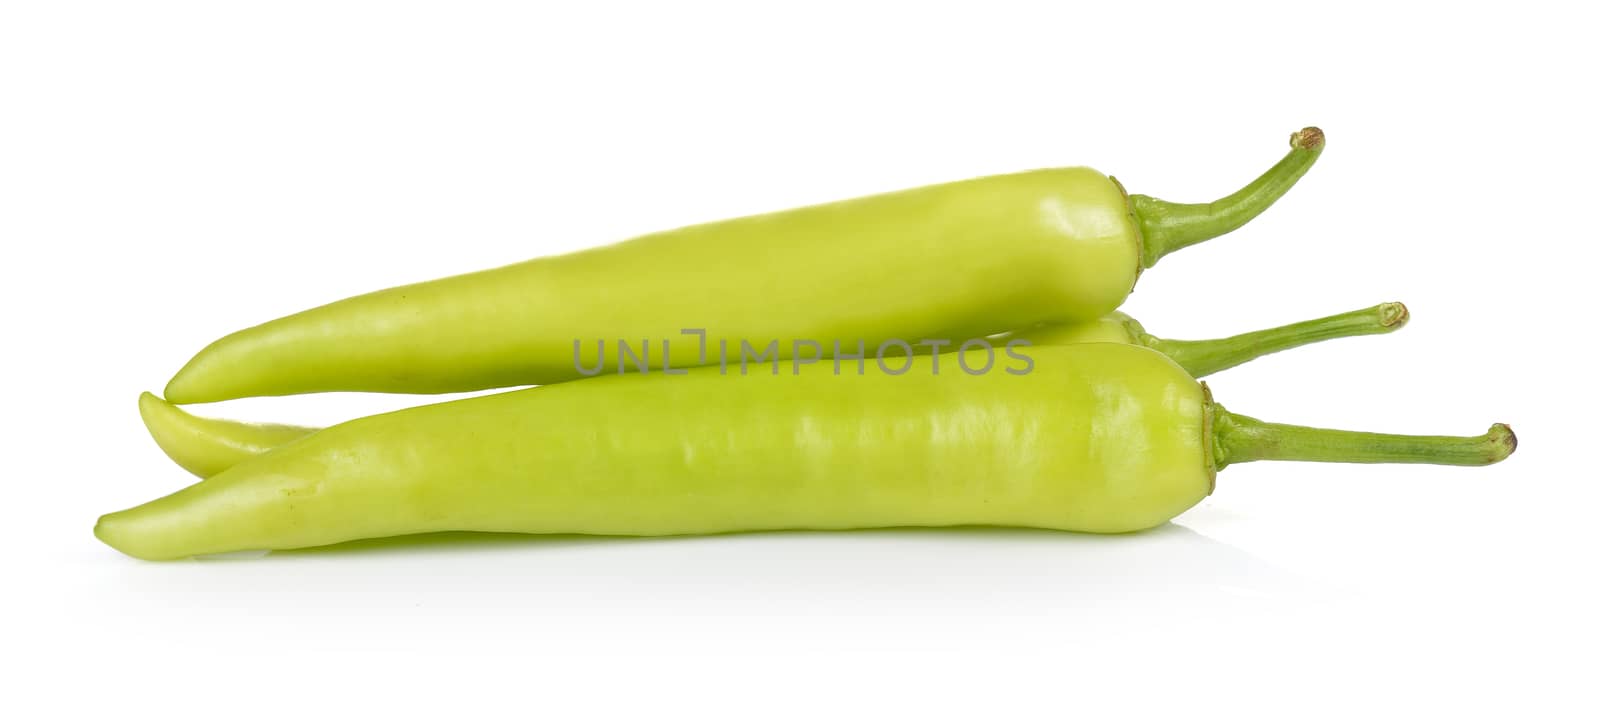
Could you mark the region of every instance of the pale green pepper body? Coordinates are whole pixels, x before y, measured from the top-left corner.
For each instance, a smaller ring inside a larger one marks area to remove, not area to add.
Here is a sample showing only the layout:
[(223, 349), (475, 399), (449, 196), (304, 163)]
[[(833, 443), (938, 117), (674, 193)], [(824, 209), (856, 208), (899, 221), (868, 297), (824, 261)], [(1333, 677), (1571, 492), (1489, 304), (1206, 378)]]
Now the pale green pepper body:
[(769, 341), (815, 341), (823, 351), (863, 349), (869, 353), (894, 340), (971, 339), (1051, 321), (1087, 321), (1109, 313), (1125, 299), (1141, 271), (1166, 253), (1237, 228), (1279, 198), (1313, 164), (1323, 145), (1321, 132), (1309, 127), (1293, 135), (1290, 154), (1246, 188), (1213, 204), (1183, 205), (1125, 193), (1115, 181), (1089, 168), (1056, 168), (993, 176), (682, 228), (614, 245), (361, 295), (265, 323), (221, 338), (196, 355), (166, 386), (166, 399), (179, 404), (324, 391), (439, 393), (560, 382), (621, 368), (618, 343), (650, 348), (656, 366), (698, 358), (699, 344), (764, 347)]
[[(1389, 303), (1373, 307), (1219, 339), (1189, 341), (1165, 339), (1148, 334), (1139, 322), (1118, 311), (1088, 322), (1048, 324), (984, 339), (991, 350), (1026, 353), (1025, 346), (1074, 344), (1104, 342), (1138, 345), (1154, 349), (1179, 362), (1192, 376), (1200, 377), (1265, 355), (1306, 344), (1338, 338), (1385, 333), (1401, 328), (1409, 318), (1403, 304)], [(165, 453), (180, 466), (201, 477), (209, 477), (242, 461), (316, 430), (311, 428), (270, 424), (255, 424), (194, 416), (148, 392), (140, 397), (140, 414), (152, 436)], [(917, 347), (916, 355), (936, 354), (931, 345)], [(898, 358), (904, 354), (896, 348), (885, 357)], [(981, 347), (970, 348), (971, 355), (981, 355)], [(945, 344), (939, 351), (949, 352), (952, 344)]]
[(1095, 532), (1125, 532), (1161, 524), (1201, 500), (1213, 484), (1205, 436), (1206, 402), (1199, 383), (1158, 353), (1119, 344), (1033, 348), (1034, 368), (1021, 376), (997, 367), (984, 375), (966, 374), (945, 354), (940, 374), (931, 373), (932, 358), (913, 358), (907, 374), (887, 375), (876, 365), (841, 376), (822, 366), (774, 375), (765, 369), (747, 376), (699, 367), (682, 376), (620, 375), (420, 407), (339, 424), (255, 458), (168, 497), (102, 518), (96, 535), (131, 556), (159, 559), (238, 550), (306, 547), (364, 538), (441, 531), (662, 535), (782, 529), (838, 529), (893, 526), (1007, 525)]
[(954, 354), (901, 360), (907, 371), (894, 375), (878, 365), (836, 376), (830, 367), (739, 375), (704, 366), (680, 375), (619, 375), (424, 406), (351, 421), (311, 434), (161, 499), (100, 518), (95, 535), (136, 558), (161, 559), (251, 549), (292, 549), (367, 538), (447, 531), (650, 535), (913, 526), (1004, 525), (1102, 533), (1127, 532), (1159, 525), (1188, 509), (1210, 493), (1217, 470), (1229, 463), (1269, 459), (1481, 465), (1498, 461), (1515, 449), (1515, 438), (1503, 424), (1476, 438), (1390, 436), (1269, 424), (1227, 412), (1212, 402), (1206, 389), (1169, 358), (1142, 347), (1104, 343), (1031, 348), (1027, 366), (1000, 363), (982, 375), (961, 371)]

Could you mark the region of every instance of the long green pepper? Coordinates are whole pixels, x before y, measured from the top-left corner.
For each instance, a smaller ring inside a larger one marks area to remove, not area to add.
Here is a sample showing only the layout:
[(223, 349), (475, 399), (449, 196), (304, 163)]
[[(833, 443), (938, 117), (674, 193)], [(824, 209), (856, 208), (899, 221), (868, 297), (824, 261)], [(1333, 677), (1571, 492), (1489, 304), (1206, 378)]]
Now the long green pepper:
[(1209, 204), (1178, 204), (1124, 192), (1117, 182), (1088, 167), (1056, 168), (993, 176), (682, 228), (610, 246), (356, 296), (233, 333), (208, 345), (171, 379), (163, 394), (175, 404), (210, 402), (241, 397), (335, 391), (442, 393), (568, 381), (602, 361), (599, 346), (582, 356), (579, 341), (648, 341), (686, 354), (703, 340), (684, 331), (696, 328), (724, 341), (824, 341), (875, 349), (889, 340), (970, 339), (1049, 322), (1089, 321), (1111, 312), (1124, 301), (1141, 272), (1169, 253), (1231, 231), (1258, 215), (1287, 191), (1314, 163), (1325, 145), (1322, 131), (1307, 127), (1291, 136), (1289, 153), (1265, 174), (1234, 194)]
[(102, 517), (94, 530), (100, 539), (128, 555), (155, 560), (250, 549), (293, 549), (367, 538), (445, 531), (666, 535), (785, 529), (840, 529), (901, 526), (1007, 525), (1102, 533), (1135, 531), (1165, 523), (1210, 494), (1216, 472), (1229, 464), (1264, 459), (1481, 465), (1500, 461), (1515, 449), (1515, 437), (1504, 424), (1472, 438), (1394, 436), (1282, 426), (1228, 413), (1179, 365), (1153, 350), (1112, 342), (1032, 348), (1035, 365), (1029, 374), (931, 374), (936, 361), (954, 369), (956, 354), (912, 358), (910, 374), (895, 376), (869, 365), (859, 376), (811, 368), (800, 374), (729, 376), (703, 366), (681, 375), (617, 375), (418, 407), (343, 423), (301, 438), (162, 499)]
[[(1149, 335), (1139, 322), (1118, 311), (1090, 322), (1066, 324), (1045, 324), (1022, 331), (991, 336), (987, 342), (995, 349), (1023, 340), (1030, 345), (1054, 345), (1105, 342), (1139, 345), (1165, 354), (1197, 378), (1248, 362), (1261, 356), (1317, 342), (1347, 337), (1380, 334), (1400, 329), (1410, 318), (1405, 305), (1396, 302), (1219, 339), (1203, 340), (1172, 340)], [(148, 431), (164, 452), (179, 466), (204, 479), (239, 463), (318, 430), (308, 427), (274, 424), (256, 424), (195, 416), (147, 392), (140, 397), (139, 411)], [(928, 348), (918, 348), (916, 355), (933, 354)]]

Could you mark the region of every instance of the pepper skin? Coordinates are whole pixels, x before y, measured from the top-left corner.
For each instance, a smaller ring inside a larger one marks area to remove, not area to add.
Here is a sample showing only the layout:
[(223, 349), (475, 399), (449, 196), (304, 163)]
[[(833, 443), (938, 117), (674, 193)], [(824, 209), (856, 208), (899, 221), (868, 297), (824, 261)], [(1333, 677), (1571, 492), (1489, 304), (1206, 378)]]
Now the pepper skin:
[(1137, 531), (1164, 523), (1209, 495), (1217, 469), (1260, 458), (1486, 464), (1505, 458), (1515, 441), (1504, 425), (1476, 438), (1390, 436), (1273, 425), (1225, 412), (1184, 370), (1160, 353), (1134, 346), (1099, 343), (1034, 348), (1030, 374), (956, 372), (955, 354), (910, 358), (907, 374), (890, 375), (873, 365), (857, 376), (812, 366), (797, 374), (722, 374), (715, 368), (696, 368), (681, 376), (617, 375), (412, 408), (338, 424), (165, 497), (100, 519), (96, 537), (127, 555), (154, 560), (251, 549), (294, 549), (368, 538), (446, 531), (644, 535), (699, 534), (780, 529), (839, 529), (904, 526), (1003, 525), (1102, 533)]
[[(1014, 341), (1035, 345), (1052, 345), (1109, 342), (1139, 345), (1154, 349), (1179, 362), (1192, 376), (1200, 377), (1242, 364), (1256, 358), (1306, 344), (1338, 338), (1385, 333), (1401, 328), (1408, 320), (1408, 311), (1402, 303), (1386, 303), (1378, 306), (1220, 339), (1191, 341), (1162, 339), (1147, 333), (1141, 324), (1118, 311), (1090, 322), (1071, 324), (1044, 324), (1024, 331), (993, 336), (987, 340), (998, 351)], [(210, 477), (238, 463), (317, 430), (307, 427), (252, 423), (197, 417), (147, 392), (140, 396), (139, 408), (144, 424), (163, 452), (179, 466), (201, 478)], [(915, 354), (937, 354), (929, 347), (923, 346)]]
[(244, 460), (261, 454), (315, 432), (316, 428), (289, 425), (249, 423), (196, 416), (147, 392), (139, 398), (139, 412), (146, 428), (161, 449), (177, 464), (198, 477), (205, 478), (221, 472)]
[[(1322, 131), (1307, 127), (1291, 137), (1291, 151), (1277, 165), (1240, 191), (1210, 204), (1175, 204), (1144, 196), (1126, 196), (1117, 182), (1089, 168), (1055, 168), (988, 177), (683, 228), (619, 244), (356, 296), (233, 333), (210, 344), (186, 364), (166, 385), (165, 398), (180, 405), (245, 397), (332, 391), (440, 393), (559, 382), (580, 378), (576, 345), (621, 340), (675, 350), (681, 360), (701, 342), (683, 329), (702, 329), (733, 345), (780, 340), (809, 340), (870, 348), (897, 337), (967, 339), (1052, 321), (1087, 321), (1109, 313), (1124, 301), (1140, 272), (1167, 253), (1231, 231), (1257, 215), (1287, 191), (1314, 162), (1324, 146)], [(588, 355), (584, 367), (604, 359)]]

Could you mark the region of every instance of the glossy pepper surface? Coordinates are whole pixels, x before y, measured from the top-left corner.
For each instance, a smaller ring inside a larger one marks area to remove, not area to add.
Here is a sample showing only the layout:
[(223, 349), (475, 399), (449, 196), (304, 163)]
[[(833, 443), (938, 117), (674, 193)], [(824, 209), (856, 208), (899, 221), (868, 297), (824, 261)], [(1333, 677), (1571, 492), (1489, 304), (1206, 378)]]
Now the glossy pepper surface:
[(600, 341), (655, 345), (656, 356), (682, 359), (702, 341), (687, 328), (735, 344), (804, 339), (873, 349), (888, 339), (974, 338), (1051, 321), (1090, 321), (1120, 306), (1142, 270), (1172, 251), (1229, 232), (1257, 215), (1286, 192), (1315, 161), (1323, 146), (1322, 131), (1308, 127), (1292, 135), (1290, 152), (1277, 165), (1237, 193), (1208, 204), (1176, 204), (1141, 195), (1127, 196), (1117, 182), (1089, 168), (1056, 168), (993, 176), (682, 228), (599, 248), (356, 296), (233, 333), (212, 343), (191, 359), (168, 383), (164, 396), (174, 403), (200, 403), (243, 397), (333, 391), (440, 393), (558, 382), (585, 376), (579, 369), (606, 363)]
[[(1400, 329), (1410, 318), (1405, 305), (1395, 302), (1288, 325), (1212, 340), (1172, 340), (1149, 335), (1138, 321), (1118, 311), (1090, 322), (1040, 325), (1024, 331), (991, 336), (988, 341), (993, 348), (1002, 349), (1011, 343), (1024, 341), (1029, 345), (1054, 345), (1105, 342), (1138, 345), (1156, 350), (1179, 362), (1191, 376), (1200, 377), (1239, 365), (1261, 356), (1320, 341), (1347, 337), (1385, 333)], [(156, 443), (179, 466), (200, 477), (210, 477), (242, 461), (314, 432), (315, 428), (275, 424), (260, 424), (195, 416), (147, 392), (139, 400), (140, 416)], [(934, 350), (922, 346), (915, 354), (938, 354)]]
[(1509, 455), (1516, 441), (1504, 425), (1475, 438), (1389, 436), (1276, 425), (1229, 413), (1211, 401), (1207, 390), (1164, 355), (1140, 347), (1104, 343), (1034, 348), (1028, 374), (958, 372), (954, 355), (909, 358), (907, 373), (893, 376), (872, 365), (862, 374), (724, 374), (700, 367), (682, 376), (619, 375), (419, 407), (339, 424), (257, 457), (167, 497), (101, 518), (94, 531), (101, 540), (132, 556), (154, 560), (248, 549), (291, 549), (376, 537), (443, 531), (665, 535), (781, 529), (837, 529), (901, 526), (1008, 525), (1091, 532), (1126, 532), (1157, 526), (1189, 508), (1211, 492), (1216, 471), (1230, 463), (1267, 458), (1369, 462), (1492, 463)]

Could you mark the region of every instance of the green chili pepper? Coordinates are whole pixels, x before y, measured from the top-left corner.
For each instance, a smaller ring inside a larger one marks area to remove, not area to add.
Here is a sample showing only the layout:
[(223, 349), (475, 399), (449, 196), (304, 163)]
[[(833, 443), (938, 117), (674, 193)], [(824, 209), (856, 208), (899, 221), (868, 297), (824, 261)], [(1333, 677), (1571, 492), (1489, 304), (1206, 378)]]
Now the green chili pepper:
[[(1137, 321), (1118, 311), (1091, 322), (1070, 324), (1044, 324), (1020, 333), (1001, 334), (987, 339), (992, 348), (1004, 348), (1014, 341), (1025, 341), (1032, 346), (1108, 342), (1140, 345), (1160, 351), (1181, 364), (1192, 376), (1200, 377), (1242, 364), (1261, 356), (1324, 340), (1390, 332), (1403, 326), (1410, 316), (1402, 303), (1386, 303), (1378, 306), (1221, 339), (1192, 341), (1163, 339), (1147, 334)], [(204, 479), (247, 459), (314, 432), (314, 428), (273, 424), (258, 424), (194, 416), (148, 392), (140, 396), (139, 410), (146, 427), (161, 449), (181, 467)], [(938, 354), (930, 348), (922, 347), (915, 354)]]
[(315, 432), (316, 428), (289, 425), (250, 423), (196, 416), (147, 392), (139, 398), (139, 411), (146, 428), (161, 449), (178, 465), (198, 477), (206, 478), (221, 472), (247, 459), (264, 453)]
[[(685, 329), (698, 329), (733, 345), (806, 340), (872, 349), (893, 337), (968, 339), (1051, 321), (1085, 321), (1113, 311), (1126, 298), (1140, 272), (1168, 253), (1231, 231), (1259, 214), (1288, 190), (1313, 164), (1325, 144), (1322, 131), (1309, 127), (1292, 135), (1289, 155), (1238, 192), (1210, 204), (1177, 204), (1125, 193), (1117, 182), (1089, 168), (1047, 169), (975, 179), (679, 229), (605, 247), (356, 296), (233, 333), (207, 346), (171, 379), (164, 394), (173, 403), (209, 402), (241, 397), (331, 391), (438, 393), (557, 382), (580, 378), (596, 362), (604, 362), (601, 340), (654, 347), (654, 359), (688, 360), (706, 339)], [(589, 356), (579, 355), (579, 344), (592, 346)]]
[(1500, 423), (1479, 437), (1409, 437), (1284, 426), (1235, 415), (1211, 401), (1208, 390), (1165, 356), (1133, 345), (1095, 343), (1031, 348), (1031, 372), (970, 374), (957, 370), (956, 354), (902, 359), (909, 373), (894, 375), (871, 364), (860, 374), (838, 375), (818, 365), (796, 374), (723, 374), (715, 368), (697, 368), (682, 376), (616, 375), (407, 409), (332, 426), (151, 503), (102, 517), (94, 530), (102, 541), (136, 558), (159, 559), (250, 549), (290, 549), (368, 538), (445, 531), (665, 535), (785, 529), (840, 529), (900, 526), (1007, 525), (1102, 533), (1135, 531), (1165, 523), (1210, 494), (1216, 472), (1229, 464), (1264, 459), (1481, 465), (1500, 461), (1516, 448), (1511, 430)]

